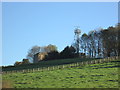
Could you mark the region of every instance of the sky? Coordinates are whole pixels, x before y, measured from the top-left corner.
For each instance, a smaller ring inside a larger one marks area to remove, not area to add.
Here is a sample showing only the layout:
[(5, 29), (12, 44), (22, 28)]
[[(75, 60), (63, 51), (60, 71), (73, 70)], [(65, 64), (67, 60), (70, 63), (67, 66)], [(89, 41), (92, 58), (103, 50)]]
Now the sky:
[(73, 43), (75, 26), (79, 26), (82, 33), (80, 34), (87, 33), (92, 30), (96, 29), (100, 27), (104, 28), (108, 28), (110, 26), (114, 26), (117, 24), (118, 20), (118, 3), (116, 2), (65, 2), (15, 2), (3, 2), (2, 5), (2, 55), (2, 65), (6, 66), (7, 65), (12, 65), (17, 61), (22, 61), (23, 58), (26, 58), (27, 53), (30, 48), (35, 45), (41, 46), (45, 46), (49, 44), (52, 44), (57, 46), (59, 51), (63, 50), (68, 44), (69, 46)]

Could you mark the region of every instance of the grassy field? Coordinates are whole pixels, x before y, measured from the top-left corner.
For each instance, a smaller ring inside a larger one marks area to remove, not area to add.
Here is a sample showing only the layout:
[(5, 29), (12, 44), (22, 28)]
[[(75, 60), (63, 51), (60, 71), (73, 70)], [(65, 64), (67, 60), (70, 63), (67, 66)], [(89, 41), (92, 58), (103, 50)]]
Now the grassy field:
[(116, 61), (107, 63), (100, 64), (96, 64), (88, 65), (81, 67), (77, 67), (62, 69), (51, 71), (36, 72), (32, 73), (15, 73), (3, 75), (3, 80), (6, 80), (11, 81), (14, 88), (118, 88), (118, 62)]

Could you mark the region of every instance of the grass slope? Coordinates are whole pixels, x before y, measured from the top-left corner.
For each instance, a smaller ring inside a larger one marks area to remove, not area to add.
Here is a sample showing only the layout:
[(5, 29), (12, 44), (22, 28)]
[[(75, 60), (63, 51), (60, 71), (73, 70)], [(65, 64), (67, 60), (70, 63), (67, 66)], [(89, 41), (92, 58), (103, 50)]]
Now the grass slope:
[(78, 58), (74, 59), (66, 59), (52, 60), (44, 61), (44, 60), (38, 63), (34, 63), (26, 65), (12, 66), (3, 67), (2, 70), (5, 71), (17, 70), (28, 69), (37, 68), (46, 67), (59, 65), (68, 64), (78, 62), (89, 61), (94, 59), (91, 58)]
[(13, 81), (13, 87), (16, 88), (118, 88), (118, 62), (114, 62), (116, 61), (112, 62), (100, 64), (97, 64), (87, 65), (83, 67), (78, 67), (62, 69), (58, 70), (50, 71), (39, 72), (29, 73), (17, 73), (7, 74), (3, 75), (3, 80)]

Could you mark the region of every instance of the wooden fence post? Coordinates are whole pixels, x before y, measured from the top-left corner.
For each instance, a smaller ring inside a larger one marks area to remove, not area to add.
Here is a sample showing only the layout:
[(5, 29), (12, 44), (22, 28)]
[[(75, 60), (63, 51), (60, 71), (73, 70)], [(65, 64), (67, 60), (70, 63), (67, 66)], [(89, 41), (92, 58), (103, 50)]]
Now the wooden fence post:
[(82, 67), (84, 63), (82, 61), (81, 65), (82, 63)]
[(97, 63), (95, 59), (95, 65)]
[(54, 71), (54, 67), (53, 65), (53, 69)]
[(90, 61), (88, 61), (88, 66), (90, 63)]
[(112, 57), (112, 60), (114, 60), (114, 57)]
[(30, 71), (32, 70), (28, 69), (29, 72), (32, 72)]
[(101, 64), (101, 60), (100, 58), (100, 62)]
[(74, 68), (76, 65), (76, 63), (74, 63)]
[(63, 67), (64, 69), (64, 64)]
[(92, 61), (90, 61), (90, 64), (92, 64)]
[(83, 67), (83, 62), (81, 64)]
[(86, 65), (86, 62), (83, 62), (84, 66)]
[(72, 66), (74, 67), (74, 62)]
[(110, 62), (112, 60), (109, 59), (108, 61)]
[(116, 56), (116, 59), (118, 59), (118, 56)]
[(37, 68), (37, 71), (39, 71), (39, 68)]
[(104, 61), (105, 63), (105, 58), (103, 59)]
[(76, 62), (76, 66), (77, 68), (77, 64)]
[(26, 72), (26, 70), (23, 71)]
[(49, 68), (48, 66), (48, 70), (49, 72)]
[(92, 61), (90, 61), (90, 64), (92, 64)]
[(95, 61), (97, 61), (97, 64), (99, 64), (99, 59)]
[(41, 71), (41, 68), (39, 68), (39, 71)]
[(78, 63), (76, 63), (76, 68), (78, 65)]
[(76, 63), (74, 63), (74, 68), (76, 65)]
[(86, 61), (86, 65), (88, 65), (88, 61)]
[(90, 63), (90, 61), (88, 61), (88, 66)]
[(83, 62), (83, 67), (85, 64), (85, 62)]
[(95, 65), (95, 61), (94, 59), (94, 63)]
[(29, 69), (27, 69), (28, 74), (29, 73)]
[(101, 63), (103, 63), (103, 59), (101, 59)]
[(95, 64), (97, 64), (97, 61), (95, 59)]
[(77, 61), (77, 66), (79, 66), (78, 62)]
[(69, 64), (69, 68), (71, 68), (71, 64)]

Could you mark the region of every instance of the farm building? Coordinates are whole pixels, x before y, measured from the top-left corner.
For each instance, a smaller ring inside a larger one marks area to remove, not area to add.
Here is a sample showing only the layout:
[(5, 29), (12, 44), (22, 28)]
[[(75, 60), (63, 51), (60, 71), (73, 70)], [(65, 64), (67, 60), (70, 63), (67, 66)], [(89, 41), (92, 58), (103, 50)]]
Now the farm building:
[(34, 55), (33, 63), (37, 63), (42, 60), (44, 59), (47, 54), (46, 52), (40, 52), (42, 53), (38, 53)]

